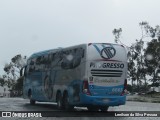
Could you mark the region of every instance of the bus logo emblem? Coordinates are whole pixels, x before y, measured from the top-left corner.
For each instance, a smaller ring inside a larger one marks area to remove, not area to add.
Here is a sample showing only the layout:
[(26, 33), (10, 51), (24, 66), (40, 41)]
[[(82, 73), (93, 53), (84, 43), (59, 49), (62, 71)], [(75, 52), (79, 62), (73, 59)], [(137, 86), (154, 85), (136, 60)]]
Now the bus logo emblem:
[(106, 47), (102, 49), (100, 54), (102, 58), (106, 59), (110, 59), (114, 57), (116, 53), (116, 50), (112, 47)]

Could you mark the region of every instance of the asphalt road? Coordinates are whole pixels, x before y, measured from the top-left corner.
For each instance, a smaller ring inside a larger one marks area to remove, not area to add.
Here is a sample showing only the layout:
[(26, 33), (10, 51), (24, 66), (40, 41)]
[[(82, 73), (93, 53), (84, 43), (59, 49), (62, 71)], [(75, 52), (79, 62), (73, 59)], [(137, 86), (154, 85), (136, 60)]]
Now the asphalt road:
[[(71, 118), (82, 120), (82, 119), (87, 120), (89, 119), (96, 120), (102, 119), (123, 120), (137, 119), (137, 117), (115, 117), (111, 117), (115, 115), (115, 111), (118, 114), (125, 113), (126, 116), (128, 114), (123, 111), (130, 111), (129, 113), (133, 112), (134, 111), (143, 111), (139, 113), (145, 114), (143, 113), (146, 111), (154, 111), (150, 113), (155, 113), (153, 112), (160, 114), (160, 104), (158, 103), (154, 103), (136, 102), (131, 102), (127, 101), (126, 105), (124, 105), (116, 107), (110, 107), (108, 111), (109, 112), (88, 112), (86, 108), (75, 108), (75, 110), (71, 112), (63, 111), (61, 109), (61, 111), (56, 108), (56, 104), (52, 103), (41, 103), (39, 102), (34, 105), (34, 106), (29, 104), (29, 100), (21, 98), (0, 98), (0, 111), (21, 111), (26, 112), (36, 111), (40, 113), (44, 111), (47, 111), (48, 116), (56, 116), (54, 117), (50, 117), (34, 118), (30, 118), (32, 120), (32, 119), (41, 120), (49, 120), (54, 119), (58, 120), (65, 119), (73, 119)], [(160, 118), (156, 117), (140, 117), (142, 119), (146, 120), (151, 119), (149, 120), (158, 119), (156, 120), (160, 119)], [(15, 115), (15, 118), (3, 118), (1, 117), (0, 119), (23, 119), (20, 117), (16, 117)], [(22, 118), (27, 120), (28, 118)], [(139, 118), (140, 115), (138, 117)], [(107, 116), (111, 116), (109, 117)]]

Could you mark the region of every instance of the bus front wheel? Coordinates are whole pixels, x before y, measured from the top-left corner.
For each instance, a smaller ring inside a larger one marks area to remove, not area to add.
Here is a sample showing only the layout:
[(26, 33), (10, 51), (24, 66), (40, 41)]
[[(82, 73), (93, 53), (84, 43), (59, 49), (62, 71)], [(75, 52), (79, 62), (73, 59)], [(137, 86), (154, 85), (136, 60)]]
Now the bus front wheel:
[(35, 100), (32, 99), (32, 95), (31, 90), (29, 90), (28, 94), (29, 100), (30, 98), (30, 103), (31, 105), (35, 105)]
[(31, 105), (35, 105), (35, 100), (30, 99), (30, 103)]

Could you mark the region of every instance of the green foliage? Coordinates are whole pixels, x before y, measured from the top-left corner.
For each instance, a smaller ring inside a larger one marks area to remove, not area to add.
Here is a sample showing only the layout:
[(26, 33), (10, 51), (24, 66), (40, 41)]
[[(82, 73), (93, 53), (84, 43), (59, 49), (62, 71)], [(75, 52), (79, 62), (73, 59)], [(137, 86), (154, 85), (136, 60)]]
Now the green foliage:
[(115, 41), (116, 43), (120, 42), (120, 37), (122, 32), (122, 28), (118, 28), (120, 29), (114, 29), (112, 32), (115, 37)]
[[(5, 86), (6, 85), (10, 88), (16, 90), (22, 90), (23, 81), (21, 77), (20, 76), (20, 71), (22, 67), (26, 64), (26, 60), (27, 60), (26, 56), (23, 57), (19, 54), (17, 55), (12, 58), (11, 57), (11, 61), (10, 63), (5, 65), (4, 67), (4, 71), (7, 73), (4, 75), (3, 74), (3, 78), (5, 82)], [(1, 86), (3, 85), (2, 83)]]
[[(147, 86), (147, 82), (146, 75), (149, 75), (153, 77), (152, 81), (154, 85), (156, 82), (157, 84), (158, 79), (155, 78), (155, 70), (160, 68), (160, 30), (160, 26), (158, 25), (155, 27), (151, 27), (148, 22), (143, 21), (139, 23), (141, 30), (141, 35), (140, 39), (136, 39), (134, 43), (129, 47), (127, 47), (128, 49), (128, 75), (132, 82), (132, 86), (134, 86), (133, 83), (136, 79), (137, 83), (136, 89), (135, 87), (132, 87), (133, 91), (134, 90), (140, 91), (139, 86), (144, 87), (144, 89), (147, 89), (146, 84)], [(118, 29), (114, 29), (113, 32), (112, 32), (115, 37), (115, 42), (118, 43), (122, 43), (120, 40), (120, 36), (122, 32), (122, 29), (120, 28)], [(146, 48), (144, 48), (144, 44), (145, 42), (144, 40), (146, 37), (151, 39), (150, 43), (149, 41)], [(144, 81), (145, 85), (141, 85), (142, 81)]]
[(20, 75), (20, 69), (25, 65), (26, 61), (26, 56), (23, 57), (19, 54), (17, 55), (12, 58), (10, 63), (9, 64), (5, 64), (4, 69), (5, 73), (6, 71), (7, 76), (8, 76), (13, 79), (18, 79)]
[(132, 91), (132, 86), (129, 84), (127, 84), (127, 91), (131, 91), (130, 92)]
[(24, 77), (19, 77), (21, 78), (17, 79), (17, 83), (13, 86), (13, 90), (20, 91), (22, 91), (23, 87), (23, 81)]
[[(150, 43), (149, 41), (145, 54), (146, 57), (149, 53), (150, 54), (152, 55), (154, 59), (150, 60), (151, 61), (146, 61), (147, 68), (148, 67), (153, 68), (157, 68), (155, 67), (159, 66), (160, 56), (160, 41), (156, 39), (152, 39)], [(153, 71), (147, 71), (151, 74)]]
[(147, 61), (146, 59), (145, 63), (146, 61), (146, 65), (148, 69), (147, 68), (147, 73), (152, 76), (153, 76), (152, 83), (153, 81), (153, 84), (158, 81), (160, 80), (155, 78), (156, 77), (155, 74), (155, 70), (160, 68), (160, 61), (159, 63), (160, 59), (160, 41), (158, 37), (157, 39), (153, 39), (149, 42), (145, 52), (145, 56), (150, 55), (152, 55), (153, 59)]
[(0, 78), (0, 86), (4, 87), (3, 86), (5, 85), (5, 81), (4, 78)]

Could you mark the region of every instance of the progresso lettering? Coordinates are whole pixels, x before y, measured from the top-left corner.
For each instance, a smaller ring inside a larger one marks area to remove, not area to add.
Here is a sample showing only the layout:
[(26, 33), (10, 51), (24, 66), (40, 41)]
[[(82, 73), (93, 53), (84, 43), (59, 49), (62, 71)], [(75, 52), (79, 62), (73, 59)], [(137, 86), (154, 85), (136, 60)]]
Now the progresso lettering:
[(91, 62), (90, 65), (91, 68), (119, 68), (123, 69), (124, 68), (124, 64), (122, 63), (95, 63)]

